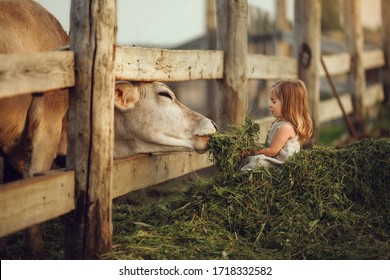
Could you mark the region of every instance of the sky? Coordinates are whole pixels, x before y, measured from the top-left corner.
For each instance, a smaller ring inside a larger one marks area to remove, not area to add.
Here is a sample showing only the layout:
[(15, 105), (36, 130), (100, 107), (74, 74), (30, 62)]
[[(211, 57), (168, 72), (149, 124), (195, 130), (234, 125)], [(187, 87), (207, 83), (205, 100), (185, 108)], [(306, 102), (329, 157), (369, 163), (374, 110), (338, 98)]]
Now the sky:
[[(118, 6), (118, 27), (117, 40), (118, 44), (127, 45), (145, 46), (166, 47), (174, 47), (188, 41), (202, 36), (206, 31), (206, 0), (117, 0)], [(49, 10), (61, 23), (68, 32), (69, 26), (70, 0), (62, 0), (58, 1), (48, 0), (36, 0)], [(380, 14), (375, 17), (375, 11), (380, 9), (378, 0), (362, 0), (362, 19), (364, 24), (376, 26), (380, 23)], [(275, 0), (248, 0), (249, 5), (260, 7), (265, 11), (269, 12), (270, 16), (274, 16), (274, 12)], [(293, 0), (287, 0), (288, 5), (287, 10), (288, 18), (292, 19), (293, 15)]]
[[(206, 21), (205, 17), (206, 5), (206, 0), (117, 0), (118, 20), (118, 29), (117, 38), (118, 44), (127, 44), (143, 46), (162, 46), (173, 47), (199, 37), (206, 33)], [(61, 23), (67, 32), (69, 29), (69, 22), (70, 0), (52, 1), (54, 0), (36, 0), (51, 12)], [(274, 0), (249, 0), (247, 3), (262, 7), (265, 10), (273, 14), (274, 6)]]

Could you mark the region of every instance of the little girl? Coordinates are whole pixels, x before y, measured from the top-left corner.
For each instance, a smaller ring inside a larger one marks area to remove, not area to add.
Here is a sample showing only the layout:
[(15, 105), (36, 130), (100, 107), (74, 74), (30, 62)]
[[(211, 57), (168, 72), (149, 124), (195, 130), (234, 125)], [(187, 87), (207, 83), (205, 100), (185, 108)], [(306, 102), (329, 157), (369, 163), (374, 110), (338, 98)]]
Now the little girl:
[(247, 150), (242, 152), (242, 156), (249, 156), (245, 161), (241, 171), (248, 171), (260, 166), (267, 167), (283, 163), (293, 154), (299, 151), (302, 144), (308, 141), (312, 135), (312, 121), (308, 110), (307, 91), (305, 85), (301, 80), (293, 79), (279, 81), (270, 88), (270, 97), (269, 108), (271, 112), (276, 119), (269, 130), (264, 148), (257, 150)]

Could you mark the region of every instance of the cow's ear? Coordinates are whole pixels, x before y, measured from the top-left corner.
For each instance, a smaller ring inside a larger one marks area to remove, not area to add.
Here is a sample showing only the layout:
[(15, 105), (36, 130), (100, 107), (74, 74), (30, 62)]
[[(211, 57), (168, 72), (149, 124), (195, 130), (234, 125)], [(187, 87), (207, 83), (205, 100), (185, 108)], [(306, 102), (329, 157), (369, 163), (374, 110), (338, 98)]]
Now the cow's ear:
[(139, 101), (140, 97), (140, 92), (138, 88), (139, 87), (134, 86), (129, 83), (128, 83), (120, 82), (122, 83), (117, 83), (115, 87), (115, 106), (120, 110), (124, 111), (135, 107), (136, 103)]

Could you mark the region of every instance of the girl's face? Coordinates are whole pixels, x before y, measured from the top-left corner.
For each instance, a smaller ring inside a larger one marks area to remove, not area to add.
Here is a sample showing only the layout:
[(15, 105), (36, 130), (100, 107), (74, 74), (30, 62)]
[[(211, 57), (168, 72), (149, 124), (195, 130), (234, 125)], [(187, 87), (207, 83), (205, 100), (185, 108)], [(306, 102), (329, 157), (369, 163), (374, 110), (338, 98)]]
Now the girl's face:
[(274, 93), (271, 93), (270, 96), (269, 104), (269, 108), (271, 112), (275, 118), (282, 118), (282, 103), (280, 99), (276, 97)]

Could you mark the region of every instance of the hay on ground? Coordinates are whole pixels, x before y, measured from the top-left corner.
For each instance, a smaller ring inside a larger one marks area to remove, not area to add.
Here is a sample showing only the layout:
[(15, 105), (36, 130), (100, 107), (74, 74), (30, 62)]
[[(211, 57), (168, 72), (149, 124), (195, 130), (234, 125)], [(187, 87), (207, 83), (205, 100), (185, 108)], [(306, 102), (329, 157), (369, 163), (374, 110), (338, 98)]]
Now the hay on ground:
[(259, 168), (250, 173), (240, 174), (235, 172), (240, 163), (237, 153), (241, 148), (252, 148), (259, 130), (248, 118), (245, 123), (228, 135), (218, 134), (210, 139), (212, 157), (217, 168), (215, 177), (208, 179), (199, 180), (187, 192), (172, 199), (139, 208), (123, 204), (114, 206), (114, 241), (117, 245), (114, 251), (103, 258), (112, 259), (390, 259), (390, 138), (364, 140), (341, 148), (321, 146), (313, 146), (294, 155), (281, 167), (271, 169)]

